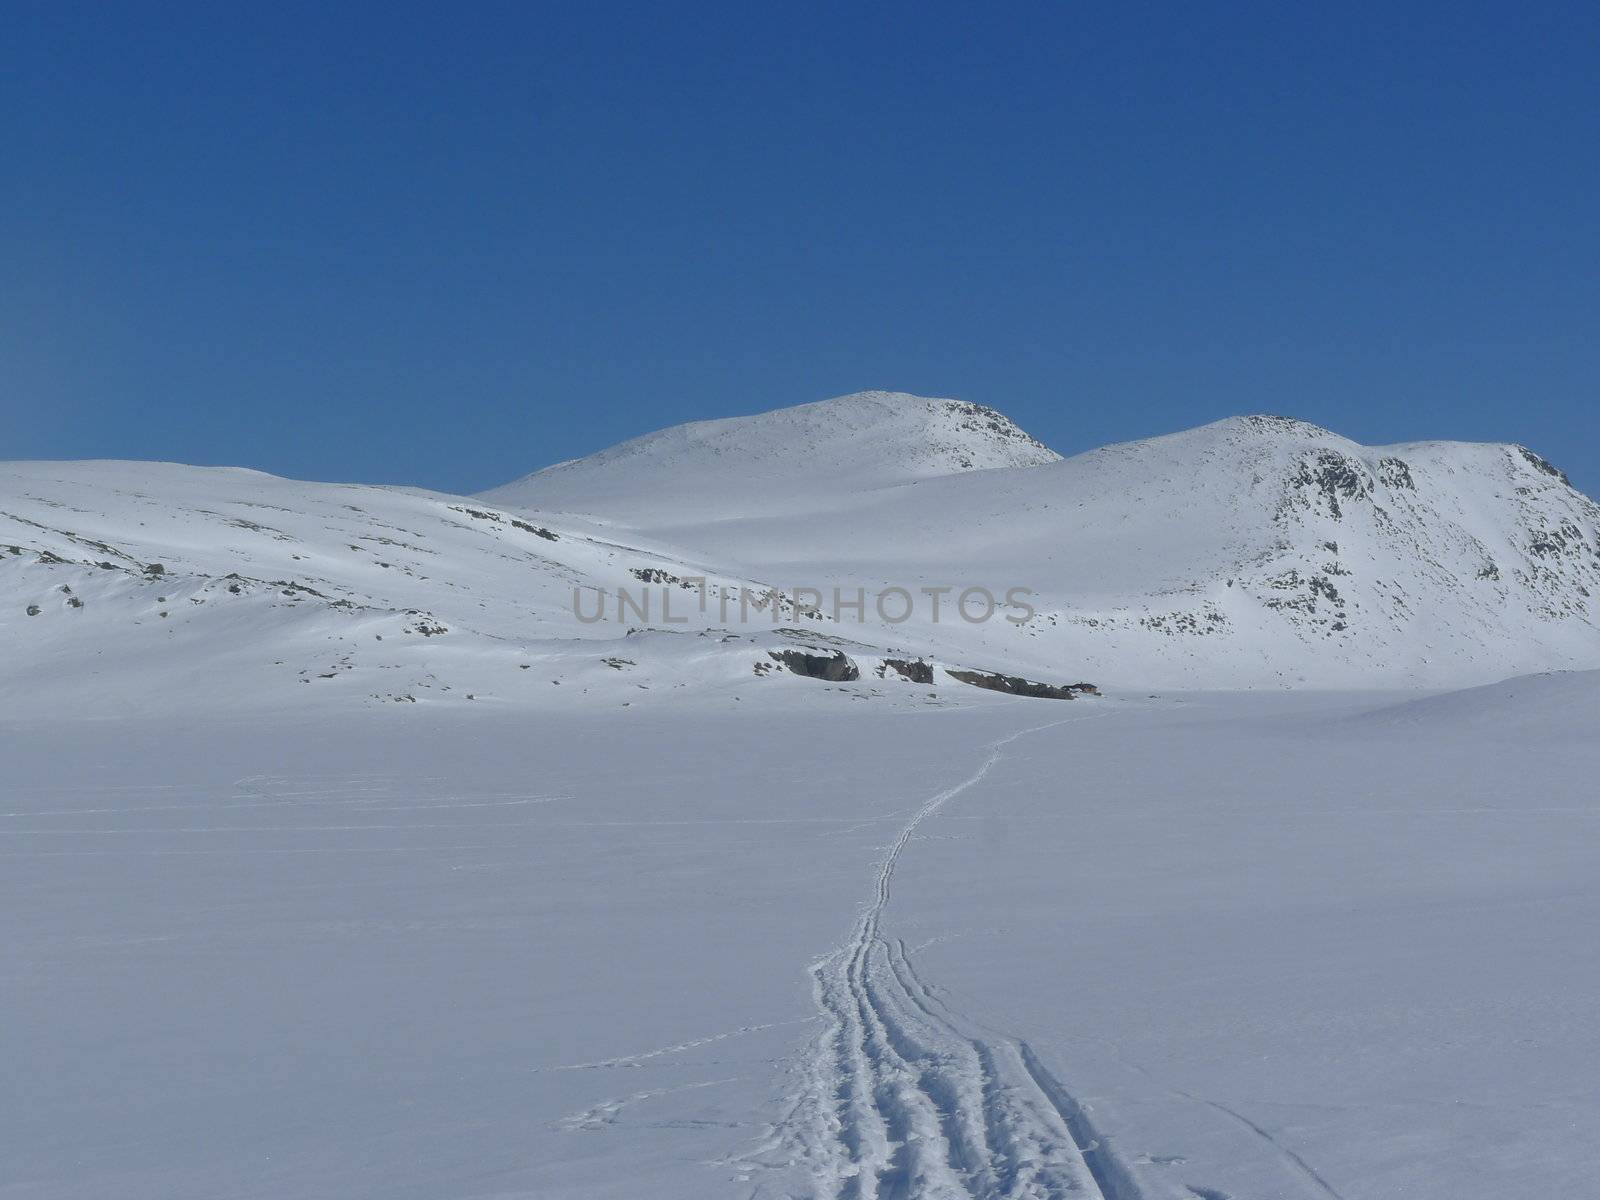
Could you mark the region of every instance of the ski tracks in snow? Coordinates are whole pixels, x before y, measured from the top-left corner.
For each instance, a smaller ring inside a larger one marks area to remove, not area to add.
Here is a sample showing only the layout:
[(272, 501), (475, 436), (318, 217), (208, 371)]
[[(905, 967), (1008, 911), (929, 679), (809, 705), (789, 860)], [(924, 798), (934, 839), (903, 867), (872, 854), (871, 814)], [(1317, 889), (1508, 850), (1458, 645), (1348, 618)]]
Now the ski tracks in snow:
[(828, 1027), (813, 1047), (797, 1097), (766, 1149), (810, 1169), (819, 1195), (834, 1200), (1063, 1200), (1152, 1200), (1097, 1136), (1083, 1107), (1053, 1077), (1024, 1042), (980, 1033), (936, 999), (919, 978), (901, 940), (885, 937), (880, 928), (900, 856), (921, 825), (956, 797), (983, 781), (1019, 737), (1088, 718), (1076, 717), (1016, 731), (987, 745), (987, 756), (970, 776), (927, 800), (901, 830), (880, 864), (870, 900), (845, 945), (812, 967), (814, 996)]

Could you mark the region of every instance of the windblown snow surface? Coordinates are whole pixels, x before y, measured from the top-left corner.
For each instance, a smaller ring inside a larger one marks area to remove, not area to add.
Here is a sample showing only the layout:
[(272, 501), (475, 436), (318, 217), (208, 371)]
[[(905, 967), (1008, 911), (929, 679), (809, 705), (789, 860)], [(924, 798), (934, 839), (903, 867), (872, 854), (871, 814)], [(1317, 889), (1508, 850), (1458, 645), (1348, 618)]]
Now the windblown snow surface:
[[(1592, 608), (1600, 562), (1597, 509), (1530, 450), (1440, 443), (1370, 450), (1301, 423), (1250, 417), (1062, 461), (989, 409), (875, 393), (655, 435), (474, 499), (161, 464), (27, 463), (0, 466), (0, 910), (6, 913), (2, 1198), (398, 1197), (1259, 1200), (1589, 1196), (1600, 1178), (1596, 926), (1600, 921), (1600, 642)], [(742, 590), (976, 584), (1035, 589), (1033, 622), (840, 619), (789, 597), (737, 620), (692, 600)], [(579, 621), (573, 599), (655, 591), (652, 617)], [(996, 673), (1058, 688), (1053, 700), (995, 691)]]

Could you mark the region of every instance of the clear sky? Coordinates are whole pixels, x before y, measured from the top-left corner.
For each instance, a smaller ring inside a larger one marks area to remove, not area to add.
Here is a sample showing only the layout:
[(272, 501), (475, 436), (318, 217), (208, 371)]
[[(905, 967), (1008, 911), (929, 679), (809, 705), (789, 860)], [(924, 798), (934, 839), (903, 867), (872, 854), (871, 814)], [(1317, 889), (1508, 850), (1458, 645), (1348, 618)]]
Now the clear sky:
[(1600, 5), (1586, 4), (762, 4), (77, 3), (0, 0), (0, 457), (130, 457), (247, 465), (294, 476), (475, 490), (661, 426), (884, 387), (986, 402), (1066, 454), (1254, 410), (1300, 416), (1370, 443), (1433, 437), (1524, 441), (1600, 493)]

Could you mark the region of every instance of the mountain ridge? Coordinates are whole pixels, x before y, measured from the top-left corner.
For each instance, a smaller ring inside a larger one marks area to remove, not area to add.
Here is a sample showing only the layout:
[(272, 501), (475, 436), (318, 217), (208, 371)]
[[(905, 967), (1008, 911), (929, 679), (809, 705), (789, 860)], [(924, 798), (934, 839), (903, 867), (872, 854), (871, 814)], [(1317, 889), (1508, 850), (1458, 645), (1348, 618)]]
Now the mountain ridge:
[[(479, 700), (540, 705), (659, 689), (740, 689), (772, 659), (761, 637), (803, 637), (818, 655), (976, 666), (1028, 678), (1153, 688), (1462, 686), (1534, 671), (1600, 668), (1600, 509), (1539, 454), (1517, 444), (1430, 442), (1368, 448), (1305, 421), (1257, 414), (1060, 458), (993, 410), (876, 392), (636, 439), (600, 456), (604, 475), (556, 469), (561, 492), (522, 504), (398, 487), (293, 482), (253, 470), (113, 461), (0, 464), (0, 630), (14, 649), (0, 709), (93, 707), (113, 692), (124, 708), (189, 696), (217, 705)], [(1029, 593), (1029, 622), (944, 620), (923, 610), (907, 621), (802, 607), (796, 588), (847, 594), (970, 588)], [(590, 623), (577, 615), (648, 587), (678, 596), (679, 610)], [(785, 593), (790, 598), (752, 618), (730, 618), (699, 592)], [(808, 427), (848, 416), (832, 441), (795, 442)], [(612, 470), (641, 456), (651, 471)], [(664, 462), (671, 487), (654, 487)]]

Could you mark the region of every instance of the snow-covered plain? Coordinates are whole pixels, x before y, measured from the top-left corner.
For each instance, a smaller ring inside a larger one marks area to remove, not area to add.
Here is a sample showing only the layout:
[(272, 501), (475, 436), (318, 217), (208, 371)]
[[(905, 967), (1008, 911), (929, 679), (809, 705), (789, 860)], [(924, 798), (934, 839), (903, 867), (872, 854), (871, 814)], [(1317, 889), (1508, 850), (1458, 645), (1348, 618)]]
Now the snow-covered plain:
[(1093, 706), (1009, 699), (925, 712), (871, 709), (839, 690), (705, 710), (539, 718), (385, 709), (340, 721), (14, 726), (6, 732), (5, 872), (8, 1197), (1033, 1195), (1328, 1197), (1580, 1196), (1600, 1168), (1590, 1131), (1600, 1117), (1595, 929), (1599, 679), (1586, 675), (1416, 703), (1321, 694), (1106, 698)]
[[(1600, 645), (1589, 604), (1600, 555), (1595, 508), (1541, 459), (1514, 447), (1361, 448), (1311, 427), (1254, 418), (1062, 461), (987, 409), (875, 394), (647, 438), (477, 500), (154, 464), (12, 464), (0, 471), (0, 911), (6, 912), (1, 1197), (300, 1198), (1104, 1197), (1108, 1200), (1361, 1200), (1588, 1196), (1600, 1176), (1596, 928), (1600, 915)], [(1044, 600), (1035, 626), (821, 621), (787, 607), (777, 620), (636, 628), (573, 619), (570, 590), (850, 582), (1007, 582), (1029, 572)], [(1104, 685), (1101, 696), (1031, 700), (968, 686), (943, 670), (967, 665)], [(846, 656), (860, 677), (803, 678), (783, 668), (785, 652)]]

